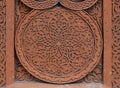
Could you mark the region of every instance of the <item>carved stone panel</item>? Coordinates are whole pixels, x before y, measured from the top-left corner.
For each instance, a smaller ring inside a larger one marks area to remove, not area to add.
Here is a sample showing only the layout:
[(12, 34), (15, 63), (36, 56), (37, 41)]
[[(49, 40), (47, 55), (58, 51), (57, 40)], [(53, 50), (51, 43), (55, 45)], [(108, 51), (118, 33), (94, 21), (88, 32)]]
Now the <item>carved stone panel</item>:
[[(70, 87), (71, 88), (77, 83), (78, 88), (88, 88), (92, 86), (93, 88), (94, 84), (99, 88), (101, 88), (100, 85), (102, 85), (102, 88), (120, 88), (120, 0), (0, 0), (0, 88), (5, 87), (10, 88), (7, 86), (13, 84), (11, 88), (15, 88), (14, 83), (18, 85), (17, 87), (22, 84), (22, 86), (26, 85), (30, 83), (34, 87), (36, 88), (36, 83), (41, 86), (45, 83), (49, 82), (58, 84), (73, 83)], [(60, 87), (65, 86), (69, 87), (69, 84), (65, 85), (54, 85)]]
[[(98, 68), (99, 63), (101, 63), (102, 48), (102, 29), (100, 29), (100, 26), (94, 19), (87, 11), (81, 11), (81, 9), (85, 9), (90, 7), (97, 2), (95, 1), (97, 0), (92, 0), (89, 2), (82, 3), (86, 5), (82, 8), (74, 7), (74, 3), (73, 5), (73, 9), (67, 6), (68, 1), (64, 1), (64, 0), (60, 2), (61, 6), (57, 4), (56, 0), (43, 2), (42, 1), (38, 3), (44, 3), (46, 7), (44, 8), (37, 6), (38, 1), (20, 0), (27, 6), (32, 8), (32, 11), (28, 12), (29, 8), (26, 7), (22, 9), (27, 8), (28, 13), (24, 15), (24, 19), (21, 19), (17, 21), (17, 26), (15, 42), (17, 55), (20, 62), (27, 71), (35, 77), (41, 80), (54, 83), (64, 83), (73, 82), (82, 79), (84, 76), (84, 81), (85, 79), (86, 74), (87, 75), (96, 68)], [(102, 76), (101, 78), (102, 72), (96, 70), (97, 72), (101, 74), (98, 78), (99, 82), (102, 81)], [(20, 10), (22, 11), (18, 5), (18, 9), (17, 9), (19, 12), (17, 17), (19, 18), (22, 13), (24, 12), (20, 12)], [(55, 4), (54, 2), (56, 2), (56, 5), (55, 7), (48, 9), (46, 9), (46, 8), (54, 6)], [(66, 7), (72, 9), (71, 10), (64, 8)], [(20, 74), (17, 74), (18, 79)], [(76, 3), (77, 2), (71, 1), (72, 2)], [(101, 10), (99, 14), (102, 13)], [(34, 10), (34, 9), (38, 9), (39, 10)], [(74, 10), (78, 10), (79, 11), (74, 11)], [(64, 7), (61, 5), (66, 6)], [(102, 69), (102, 64), (101, 67)]]
[(6, 43), (5, 45), (6, 41), (6, 4), (5, 0), (0, 0), (0, 87), (5, 85), (6, 81), (6, 65), (5, 67), (6, 63), (6, 57), (5, 59), (6, 53)]
[(113, 38), (112, 41), (113, 39), (112, 43), (113, 41), (112, 46), (112, 58), (113, 56), (112, 61), (112, 76), (113, 74), (112, 79), (112, 84), (113, 88), (120, 88), (120, 1), (118, 0), (114, 0), (112, 1), (113, 3), (112, 9), (113, 7), (112, 16), (113, 14), (112, 19), (112, 33)]

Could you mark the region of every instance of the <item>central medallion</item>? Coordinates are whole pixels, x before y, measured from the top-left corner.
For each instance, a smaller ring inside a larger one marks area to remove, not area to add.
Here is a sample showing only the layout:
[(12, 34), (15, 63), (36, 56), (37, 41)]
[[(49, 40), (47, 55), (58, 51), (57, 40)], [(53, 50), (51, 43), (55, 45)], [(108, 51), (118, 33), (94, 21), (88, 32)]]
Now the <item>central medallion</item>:
[(76, 81), (82, 78), (92, 71), (98, 63), (100, 59), (102, 50), (101, 45), (102, 47), (102, 43), (101, 34), (99, 28), (94, 22), (94, 21), (88, 14), (83, 11), (81, 11), (78, 13), (73, 12), (59, 7), (56, 7), (56, 8), (45, 11), (34, 10), (27, 15), (21, 22), (16, 32), (16, 51), (19, 59), (22, 64), (26, 69), (29, 72), (34, 76), (40, 79), (48, 82), (59, 83), (66, 83)]

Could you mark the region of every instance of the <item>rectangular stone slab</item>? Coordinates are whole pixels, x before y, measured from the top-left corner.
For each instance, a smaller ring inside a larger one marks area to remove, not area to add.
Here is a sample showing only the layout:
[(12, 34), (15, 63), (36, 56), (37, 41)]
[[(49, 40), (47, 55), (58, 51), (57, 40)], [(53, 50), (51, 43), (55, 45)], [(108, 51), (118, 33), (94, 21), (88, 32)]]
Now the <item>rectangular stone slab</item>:
[[(119, 65), (120, 61), (119, 59), (120, 57), (120, 53), (119, 49), (120, 47), (120, 39), (119, 41), (120, 35), (120, 27), (119, 23), (120, 19), (120, 11), (119, 7), (120, 5), (120, 1), (118, 0), (103, 0), (103, 31), (104, 31), (103, 35), (104, 41), (103, 60), (104, 67), (103, 68), (104, 71), (102, 72), (104, 73), (103, 78), (104, 78), (103, 83), (102, 85), (109, 88), (120, 88), (120, 63)], [(14, 0), (0, 0), (0, 21), (0, 28), (2, 36), (0, 39), (1, 42), (2, 40), (2, 44), (0, 45), (1, 49), (0, 55), (0, 86), (5, 86), (5, 85), (9, 86), (11, 84), (16, 84), (15, 75), (15, 57), (14, 42), (15, 24), (16, 26), (15, 19), (15, 4)], [(27, 88), (27, 87), (29, 83), (24, 83), (24, 81), (22, 84), (18, 82), (16, 83), (23, 86), (25, 84), (25, 88)], [(77, 87), (77, 88), (81, 87), (79, 85), (75, 84)], [(72, 88), (72, 85), (68, 85), (70, 86), (66, 88)], [(62, 86), (58, 85), (57, 85), (58, 88)], [(38, 84), (34, 83), (32, 84), (36, 85), (34, 87)], [(83, 86), (82, 88), (88, 88), (84, 86)], [(45, 84), (40, 84), (40, 85), (44, 85)], [(89, 84), (85, 84), (86, 86)], [(46, 84), (48, 83), (44, 83)], [(97, 83), (96, 85), (98, 85)]]

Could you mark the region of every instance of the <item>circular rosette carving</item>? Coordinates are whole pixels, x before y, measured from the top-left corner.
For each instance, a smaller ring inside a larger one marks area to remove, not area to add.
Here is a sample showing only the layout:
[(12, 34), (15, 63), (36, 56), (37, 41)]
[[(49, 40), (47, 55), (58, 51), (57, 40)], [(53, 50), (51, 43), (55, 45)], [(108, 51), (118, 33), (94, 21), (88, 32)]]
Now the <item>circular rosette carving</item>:
[(26, 69), (29, 72), (34, 76), (41, 80), (54, 83), (67, 83), (76, 81), (83, 78), (85, 76), (95, 68), (99, 61), (101, 56), (102, 48), (102, 42), (101, 33), (99, 28), (92, 18), (86, 13), (82, 11), (78, 13), (72, 12), (68, 10), (66, 10), (62, 8), (56, 7), (57, 8), (46, 10), (48, 11), (42, 11), (34, 10), (25, 17), (21, 22), (16, 32), (16, 37), (15, 41), (16, 51), (19, 59), (22, 64)]
[(31, 8), (36, 9), (45, 9), (50, 8), (56, 5), (57, 4), (57, 0), (21, 0), (24, 4)]
[(61, 2), (60, 3), (67, 8), (74, 10), (83, 10), (89, 8), (95, 4), (98, 0), (61, 0)]

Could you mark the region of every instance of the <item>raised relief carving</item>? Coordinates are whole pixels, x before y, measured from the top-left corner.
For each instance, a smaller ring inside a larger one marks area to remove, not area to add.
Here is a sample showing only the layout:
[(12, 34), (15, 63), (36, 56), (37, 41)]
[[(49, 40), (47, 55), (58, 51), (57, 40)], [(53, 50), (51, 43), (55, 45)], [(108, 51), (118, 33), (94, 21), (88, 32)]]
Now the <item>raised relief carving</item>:
[(30, 7), (34, 9), (45, 9), (50, 8), (56, 5), (58, 0), (20, 0), (29, 7)]
[(114, 0), (112, 1), (113, 3), (113, 7), (112, 18), (113, 16), (112, 21), (113, 26), (112, 29), (112, 37), (113, 35), (112, 39), (113, 37), (112, 51), (112, 57), (113, 55), (112, 60), (112, 84), (113, 88), (120, 88), (120, 1), (118, 0)]
[[(56, 7), (49, 9), (41, 11), (42, 10), (33, 10), (25, 16), (23, 20), (18, 24), (18, 27), (16, 31), (16, 40), (15, 38), (16, 45), (16, 49), (17, 55), (21, 63), (28, 72), (39, 79), (42, 80), (49, 82), (56, 83), (64, 83), (73, 82), (83, 78), (84, 77), (93, 70), (100, 61), (102, 52), (102, 38), (101, 31), (98, 25), (94, 20), (87, 12), (83, 11), (74, 11), (74, 7), (73, 10), (68, 10), (59, 6), (56, 6)], [(28, 0), (22, 0), (23, 2), (26, 1), (30, 1)]]
[(0, 87), (4, 86), (6, 82), (5, 79), (6, 81), (5, 71), (6, 73), (6, 65), (5, 67), (6, 63), (6, 59), (5, 58), (6, 52), (5, 47), (6, 49), (6, 43), (5, 45), (6, 39), (5, 40), (6, 36), (5, 38), (6, 35), (6, 14), (5, 10), (6, 12), (5, 8), (6, 10), (5, 6), (6, 8), (5, 3), (6, 5), (5, 0), (0, 0)]
[(87, 9), (94, 5), (98, 0), (61, 0), (61, 2), (60, 3), (67, 8), (74, 10), (82, 10)]
[[(17, 57), (16, 55), (15, 58), (16, 59), (15, 62), (16, 66), (15, 67), (16, 74), (15, 75), (16, 80), (22, 81), (27, 80), (25, 81), (29, 80), (28, 81), (32, 80), (32, 81), (37, 79), (34, 77), (29, 73), (28, 74), (28, 70), (27, 72), (26, 69), (22, 66)], [(15, 27), (16, 27), (16, 29), (19, 24), (21, 19), (31, 11), (31, 9), (25, 5), (19, 0), (16, 2), (16, 15), (15, 16), (16, 20), (15, 24), (16, 22)]]
[[(59, 2), (56, 0), (16, 0), (17, 5), (16, 6), (16, 20), (15, 24), (16, 28), (15, 27), (16, 39), (16, 47), (17, 55), (15, 58), (16, 60), (16, 70), (15, 75), (17, 80), (37, 80), (41, 79), (48, 82), (57, 83), (66, 83), (75, 81), (80, 79), (80, 82), (99, 82), (103, 81), (102, 78), (103, 75), (102, 70), (103, 64), (101, 55), (102, 51), (102, 36), (101, 38), (102, 26), (103, 26), (102, 21), (103, 16), (102, 15), (102, 0), (62, 0)], [(120, 13), (119, 7), (120, 7), (120, 0), (112, 0), (112, 57), (112, 88), (120, 88), (120, 59), (119, 59), (120, 35), (119, 25)], [(0, 87), (4, 86), (6, 83), (6, 26), (6, 0), (0, 0)], [(63, 79), (67, 77), (66, 75), (71, 76), (72, 80), (70, 81), (66, 80), (61, 80), (61, 77), (65, 77)], [(51, 63), (53, 64), (55, 69), (53, 69)], [(56, 76), (59, 80), (54, 80)], [(20, 57), (19, 58), (20, 63), (16, 58)], [(44, 75), (44, 78), (41, 78), (41, 75)], [(73, 75), (80, 76), (77, 78)], [(91, 50), (96, 51), (91, 53)], [(51, 60), (50, 55), (53, 56)], [(48, 60), (50, 63), (45, 62)], [(70, 67), (66, 69), (66, 66)], [(52, 78), (48, 77), (52, 75)], [(71, 4), (72, 5), (68, 5), (68, 3)], [(77, 2), (79, 5), (77, 6)], [(50, 51), (46, 51), (49, 49)], [(92, 66), (93, 64), (94, 62), (94, 66)], [(85, 32), (84, 30), (85, 27)]]
[[(103, 80), (103, 72), (102, 68), (103, 70), (102, 66), (103, 68), (102, 61), (102, 57), (101, 60), (94, 70), (82, 79), (79, 81), (77, 82), (102, 82)], [(95, 5), (90, 8), (86, 10), (89, 14), (90, 15), (94, 18), (99, 25), (102, 30), (102, 24), (103, 26), (102, 21), (102, 0), (98, 0), (98, 1)], [(35, 78), (25, 70), (23, 66), (22, 66), (16, 56), (16, 80), (22, 81), (25, 80), (30, 80), (34, 81), (39, 80)], [(16, 22), (17, 24), (15, 25), (19, 24), (20, 20), (28, 13), (32, 10), (18, 0), (16, 4), (16, 11), (17, 9), (16, 14)]]
[[(93, 83), (93, 82), (98, 83), (102, 83), (103, 79), (103, 74), (104, 76), (103, 71), (103, 57), (101, 57), (101, 59), (99, 63), (93, 71), (86, 76), (81, 80), (80, 79), (80, 83), (82, 80), (82, 82)], [(102, 11), (103, 7), (102, 2), (103, 4), (102, 0), (98, 0), (96, 4), (90, 8), (86, 10), (89, 15), (93, 17), (91, 18), (93, 18), (97, 21), (96, 22), (99, 26), (102, 32), (103, 30), (102, 31), (103, 27), (102, 29), (103, 26), (103, 19), (102, 21), (103, 16), (103, 14), (102, 16), (103, 10)]]

